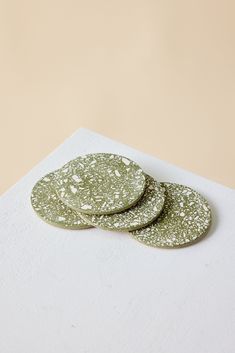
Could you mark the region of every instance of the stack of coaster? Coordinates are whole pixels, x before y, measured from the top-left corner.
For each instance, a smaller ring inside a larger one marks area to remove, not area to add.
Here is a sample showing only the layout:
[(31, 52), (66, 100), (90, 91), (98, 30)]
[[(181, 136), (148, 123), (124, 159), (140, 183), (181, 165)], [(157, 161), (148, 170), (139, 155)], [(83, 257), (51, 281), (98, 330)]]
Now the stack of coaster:
[(145, 172), (133, 161), (123, 156), (107, 153), (96, 153), (79, 157), (67, 163), (60, 169), (47, 175), (37, 182), (32, 190), (31, 201), (34, 210), (44, 221), (57, 226), (69, 229), (80, 229), (98, 227), (107, 230), (126, 231), (135, 239), (147, 245), (155, 247), (174, 248), (190, 245), (201, 239), (206, 234), (211, 222), (211, 212), (208, 202), (198, 193), (187, 186), (171, 183), (159, 182)]

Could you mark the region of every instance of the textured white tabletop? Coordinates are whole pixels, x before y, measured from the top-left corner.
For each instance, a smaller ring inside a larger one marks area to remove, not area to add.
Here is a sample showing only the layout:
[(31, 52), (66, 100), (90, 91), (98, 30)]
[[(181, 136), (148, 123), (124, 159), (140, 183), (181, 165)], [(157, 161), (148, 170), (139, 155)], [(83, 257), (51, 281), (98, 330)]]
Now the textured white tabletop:
[[(234, 353), (235, 340), (235, 191), (210, 181), (85, 129), (80, 129), (0, 198), (0, 353), (187, 353)], [(79, 231), (63, 230), (44, 223), (33, 213), (29, 200), (31, 190), (35, 182), (46, 173), (59, 167), (69, 160), (79, 155), (93, 152), (111, 152), (121, 154), (131, 158), (141, 165), (144, 170), (161, 181), (170, 181), (186, 184), (201, 192), (211, 203), (213, 211), (213, 224), (209, 233), (202, 241), (190, 247), (172, 250), (149, 248), (134, 240), (125, 233), (116, 233), (94, 229)]]

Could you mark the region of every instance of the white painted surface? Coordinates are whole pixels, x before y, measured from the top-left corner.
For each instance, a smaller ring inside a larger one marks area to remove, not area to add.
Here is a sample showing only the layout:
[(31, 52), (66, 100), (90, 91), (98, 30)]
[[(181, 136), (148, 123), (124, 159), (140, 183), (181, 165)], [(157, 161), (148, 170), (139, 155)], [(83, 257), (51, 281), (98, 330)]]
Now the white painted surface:
[[(233, 353), (235, 344), (234, 303), (235, 289), (235, 191), (183, 170), (85, 129), (80, 129), (6, 193), (0, 198), (0, 353), (187, 353)], [(45, 174), (59, 167), (73, 157), (90, 152), (109, 152), (118, 153), (133, 159), (143, 167), (145, 171), (163, 181), (170, 181), (187, 184), (202, 193), (212, 203), (214, 219), (212, 228), (207, 237), (196, 245), (184, 249), (170, 250), (149, 248), (135, 241), (125, 233), (114, 233), (94, 229), (78, 231), (63, 230), (44, 223), (33, 212), (29, 203), (30, 192), (35, 182)]]

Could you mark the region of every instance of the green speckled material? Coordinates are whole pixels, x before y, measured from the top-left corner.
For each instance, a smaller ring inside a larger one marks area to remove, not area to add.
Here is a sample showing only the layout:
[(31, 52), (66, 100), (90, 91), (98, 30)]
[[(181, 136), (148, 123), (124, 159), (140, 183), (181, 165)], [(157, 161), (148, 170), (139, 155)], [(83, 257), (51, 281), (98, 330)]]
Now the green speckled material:
[(197, 192), (186, 186), (170, 183), (161, 183), (165, 190), (166, 200), (161, 215), (150, 225), (144, 228), (130, 232), (133, 238), (147, 245), (155, 247), (174, 248), (186, 246), (196, 242), (202, 238), (206, 234), (211, 222), (211, 211), (208, 202)]
[(146, 188), (144, 193), (142, 197), (136, 205), (127, 210), (120, 213), (109, 215), (94, 215), (80, 214), (88, 223), (103, 229), (110, 230), (123, 231), (127, 231), (141, 228), (152, 222), (160, 213), (163, 207), (165, 198), (164, 194), (164, 190), (157, 181), (155, 181), (151, 176), (146, 175)]
[(71, 161), (59, 170), (56, 176), (54, 185), (60, 199), (68, 206), (80, 212), (88, 214), (111, 214), (122, 211), (136, 204), (144, 192), (146, 182), (144, 173), (140, 167), (134, 162), (125, 157), (113, 154), (105, 153), (97, 153), (83, 156)]
[(52, 182), (54, 177), (54, 173), (50, 173), (38, 181), (33, 188), (31, 195), (31, 203), (33, 208), (37, 215), (41, 218), (46, 222), (51, 224), (62, 228), (73, 229), (81, 229), (90, 228), (91, 226), (87, 224), (87, 222), (82, 219), (77, 212), (68, 207), (64, 204), (62, 202), (57, 195), (52, 185)]

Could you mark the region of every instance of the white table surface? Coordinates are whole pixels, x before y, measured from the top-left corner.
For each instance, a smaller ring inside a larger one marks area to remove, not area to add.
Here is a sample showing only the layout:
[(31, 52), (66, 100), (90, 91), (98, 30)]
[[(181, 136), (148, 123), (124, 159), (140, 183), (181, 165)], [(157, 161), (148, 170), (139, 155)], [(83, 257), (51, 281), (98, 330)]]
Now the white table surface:
[[(145, 154), (86, 129), (80, 129), (33, 169), (21, 180), (0, 198), (0, 353), (187, 353), (231, 353), (235, 351), (235, 204), (235, 191)], [(204, 240), (190, 247), (174, 250), (158, 249), (147, 247), (134, 240), (125, 233), (116, 233), (94, 229), (78, 231), (65, 230), (48, 225), (42, 221), (33, 213), (29, 200), (31, 190), (35, 182), (46, 173), (59, 167), (69, 160), (79, 155), (93, 152), (111, 152), (121, 154), (131, 158), (141, 165), (145, 171), (160, 180), (187, 184), (200, 192), (210, 201), (213, 211), (213, 226)]]

